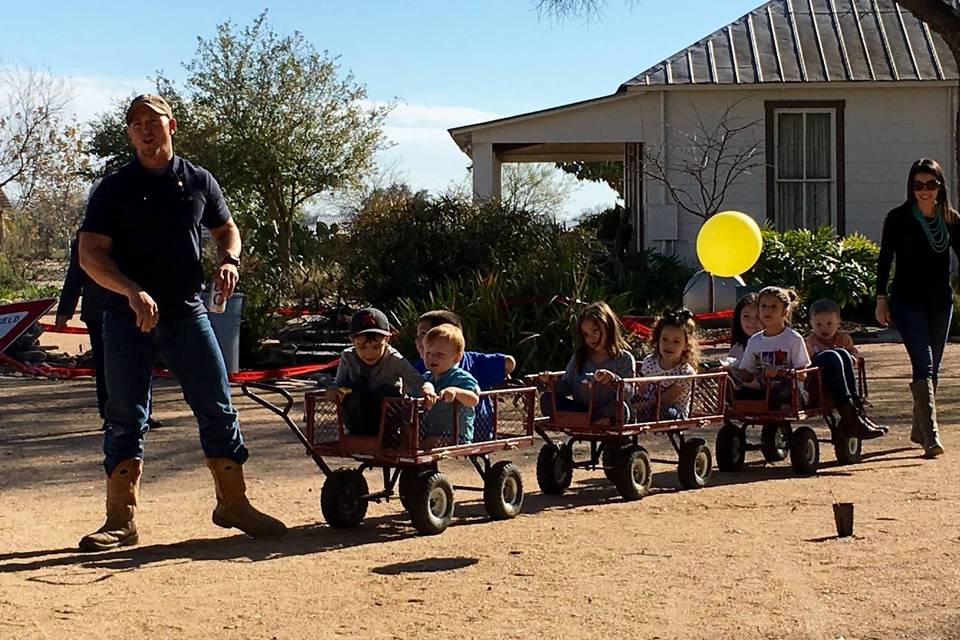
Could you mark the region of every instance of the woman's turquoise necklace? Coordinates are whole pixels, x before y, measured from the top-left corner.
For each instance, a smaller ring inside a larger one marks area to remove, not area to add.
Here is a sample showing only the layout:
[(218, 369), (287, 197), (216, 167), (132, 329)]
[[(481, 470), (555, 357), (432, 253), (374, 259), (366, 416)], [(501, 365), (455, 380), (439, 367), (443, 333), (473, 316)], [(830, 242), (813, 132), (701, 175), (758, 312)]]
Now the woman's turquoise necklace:
[(942, 253), (946, 250), (950, 243), (950, 233), (946, 224), (939, 206), (938, 206), (932, 219), (924, 216), (916, 204), (913, 204), (913, 213), (915, 217), (921, 225), (924, 231), (931, 248), (937, 253)]

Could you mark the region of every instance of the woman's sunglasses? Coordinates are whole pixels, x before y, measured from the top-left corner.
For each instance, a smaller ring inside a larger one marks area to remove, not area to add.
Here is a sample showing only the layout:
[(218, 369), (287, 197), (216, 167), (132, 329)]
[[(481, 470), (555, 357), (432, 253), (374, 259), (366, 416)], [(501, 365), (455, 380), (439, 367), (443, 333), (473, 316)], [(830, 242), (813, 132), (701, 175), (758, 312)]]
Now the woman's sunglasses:
[(936, 191), (940, 189), (941, 184), (939, 180), (931, 180), (927, 181), (912, 181), (912, 187), (914, 191)]

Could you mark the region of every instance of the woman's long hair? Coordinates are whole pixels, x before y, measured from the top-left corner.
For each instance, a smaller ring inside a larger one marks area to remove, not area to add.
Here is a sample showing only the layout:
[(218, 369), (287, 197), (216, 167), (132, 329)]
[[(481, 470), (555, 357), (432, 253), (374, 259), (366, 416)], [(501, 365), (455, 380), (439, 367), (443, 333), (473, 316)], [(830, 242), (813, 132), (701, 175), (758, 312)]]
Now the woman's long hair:
[(941, 166), (937, 161), (927, 158), (920, 158), (911, 165), (907, 181), (907, 200), (912, 204), (916, 204), (916, 199), (913, 188), (914, 177), (919, 173), (926, 173), (934, 176), (940, 184), (936, 200), (942, 211), (945, 221), (952, 224), (958, 221), (958, 214), (950, 205), (944, 174)]

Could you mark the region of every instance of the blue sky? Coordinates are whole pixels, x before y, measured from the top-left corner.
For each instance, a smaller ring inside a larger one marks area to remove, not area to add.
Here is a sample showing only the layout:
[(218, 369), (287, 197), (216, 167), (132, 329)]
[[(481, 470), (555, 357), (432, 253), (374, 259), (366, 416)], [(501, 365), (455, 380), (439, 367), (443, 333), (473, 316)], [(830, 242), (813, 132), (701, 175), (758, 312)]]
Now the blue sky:
[[(608, 1), (606, 11), (598, 20), (556, 22), (536, 16), (535, 0), (413, 0), (223, 1), (171, 0), (161, 3), (116, 3), (112, 11), (103, 4), (58, 0), (34, 2), (5, 2), (0, 27), (0, 65), (31, 65), (67, 79), (74, 90), (76, 114), (83, 120), (109, 108), (110, 100), (150, 89), (147, 77), (159, 69), (179, 81), (185, 77), (181, 63), (194, 57), (197, 36), (211, 38), (217, 24), (229, 20), (246, 26), (264, 9), (277, 32), (300, 31), (316, 48), (329, 51), (366, 86), (371, 100), (400, 100), (388, 123), (387, 134), (397, 144), (383, 156), (413, 186), (434, 189), (463, 179), (468, 161), (445, 132), (447, 128), (591, 98), (613, 92), (620, 83), (755, 8), (762, 0)], [(566, 215), (572, 215), (589, 206), (612, 201), (612, 192), (600, 186), (583, 186), (573, 196)]]

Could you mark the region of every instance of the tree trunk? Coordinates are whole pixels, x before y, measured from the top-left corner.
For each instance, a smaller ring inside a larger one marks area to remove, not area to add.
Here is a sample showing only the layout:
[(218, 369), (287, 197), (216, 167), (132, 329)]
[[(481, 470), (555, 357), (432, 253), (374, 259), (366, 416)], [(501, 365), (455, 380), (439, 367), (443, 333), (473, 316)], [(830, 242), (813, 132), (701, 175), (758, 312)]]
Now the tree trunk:
[(278, 235), (278, 256), (282, 274), (285, 280), (288, 280), (290, 275), (292, 227), (288, 216), (282, 214), (277, 221)]

